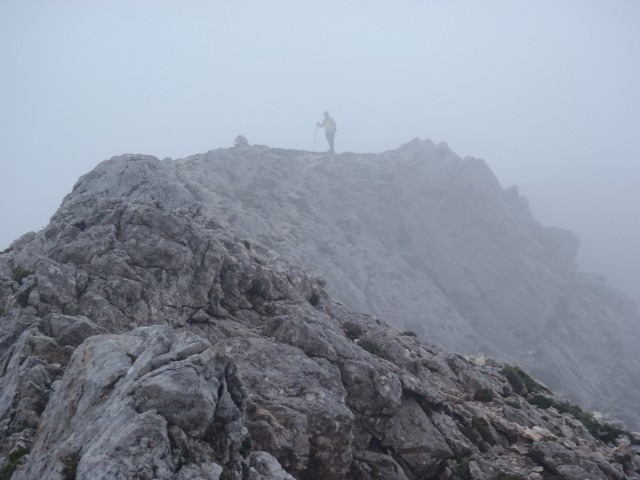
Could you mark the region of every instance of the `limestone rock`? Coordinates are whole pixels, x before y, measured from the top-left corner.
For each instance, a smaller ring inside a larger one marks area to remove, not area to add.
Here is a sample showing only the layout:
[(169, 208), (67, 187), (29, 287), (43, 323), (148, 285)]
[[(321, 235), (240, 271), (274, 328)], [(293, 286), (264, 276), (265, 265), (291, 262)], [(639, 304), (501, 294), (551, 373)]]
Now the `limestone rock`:
[[(252, 146), (219, 151), (180, 161), (160, 161), (148, 156), (123, 156), (105, 162), (81, 179), (45, 229), (22, 239), (0, 257), (0, 467), (17, 479), (45, 478), (252, 479), (334, 480), (496, 478), (500, 472), (532, 478), (639, 478), (638, 438), (563, 402), (545, 387), (493, 359), (469, 326), (469, 312), (478, 311), (478, 325), (493, 326), (489, 313), (514, 309), (515, 302), (532, 296), (545, 300), (524, 315), (535, 330), (537, 315), (548, 307), (546, 295), (564, 278), (567, 299), (554, 303), (558, 339), (570, 334), (583, 342), (601, 332), (587, 318), (579, 329), (565, 320), (592, 308), (607, 318), (620, 312), (608, 292), (590, 295), (576, 287), (579, 275), (569, 266), (571, 239), (555, 238), (556, 246), (529, 219), (524, 203), (503, 192), (482, 161), (457, 159), (446, 146), (416, 142), (380, 156), (345, 155), (341, 160)], [(410, 331), (399, 333), (384, 320), (354, 311), (332, 298), (326, 288), (337, 289), (376, 310), (386, 309), (391, 298), (400, 311), (414, 295), (423, 307), (420, 318), (438, 325), (430, 338), (453, 336), (483, 352), (484, 361), (476, 362), (426, 343)], [(416, 207), (445, 230), (423, 237), (382, 220), (394, 212), (398, 184), (415, 199), (422, 181), (428, 193)], [(487, 210), (502, 218), (460, 258), (469, 272), (441, 257), (464, 245)], [(503, 263), (493, 264), (489, 236), (500, 233), (527, 238), (525, 252), (512, 252)], [(291, 265), (306, 260), (335, 255), (345, 262), (325, 279)], [(559, 352), (555, 338), (545, 343), (563, 373), (575, 371), (581, 351)], [(355, 213), (335, 206), (334, 199), (349, 205), (355, 194), (385, 198), (385, 206), (372, 204)], [(513, 268), (538, 269), (550, 285), (531, 280), (507, 285)], [(351, 229), (351, 241), (334, 225), (316, 231), (315, 221), (331, 215)], [(560, 248), (557, 262), (536, 264), (545, 248)], [(271, 182), (278, 209), (271, 210), (260, 188)], [(409, 245), (418, 239), (430, 252), (426, 264)], [(224, 184), (212, 179), (209, 171), (239, 173)], [(355, 174), (365, 178), (372, 170), (376, 176), (360, 184), (343, 183)], [(636, 338), (634, 328), (627, 326), (621, 352)], [(402, 263), (385, 247), (404, 244)], [(633, 402), (635, 385), (629, 383), (620, 402)], [(294, 191), (275, 188), (284, 181), (305, 187)], [(456, 216), (442, 220), (432, 201)], [(540, 408), (538, 393), (558, 408)], [(469, 197), (454, 197), (449, 190), (468, 191)], [(247, 227), (262, 228), (265, 236), (254, 236)], [(304, 238), (317, 240), (311, 253)], [(623, 374), (611, 380), (616, 387), (626, 378)], [(437, 282), (426, 273), (441, 272)], [(522, 230), (509, 230), (510, 219)], [(385, 225), (384, 242), (377, 236)], [(593, 383), (586, 390), (605, 388)]]
[(250, 466), (250, 471), (247, 480), (294, 480), (294, 477), (288, 474), (272, 456), (265, 452), (254, 452), (251, 456), (249, 464)]
[(238, 149), (217, 150), (172, 162), (156, 162), (141, 156), (136, 171), (149, 175), (144, 187), (130, 193), (132, 187), (107, 180), (135, 168), (120, 158), (101, 165), (78, 185), (76, 193), (126, 195), (137, 201), (146, 201), (151, 190), (160, 197), (162, 187), (171, 192), (157, 201), (178, 208), (197, 203), (201, 213), (259, 250), (269, 248), (269, 258), (301, 265), (324, 278), (330, 294), (353, 310), (374, 314), (403, 330), (411, 330), (430, 342), (466, 354), (482, 351), (483, 355), (527, 366), (548, 385), (595, 409), (608, 411), (637, 428), (640, 390), (634, 376), (639, 367), (635, 353), (640, 342), (640, 314), (632, 302), (577, 271), (575, 259), (579, 241), (574, 235), (561, 229), (541, 227), (530, 213), (526, 200), (514, 188), (505, 192), (485, 162), (472, 158), (460, 158), (444, 144), (415, 140), (397, 149), (377, 155), (320, 156), (257, 146)]
[[(239, 471), (241, 458), (238, 450), (247, 433), (243, 423), (244, 390), (230, 360), (216, 355), (206, 341), (188, 333), (178, 334), (166, 327), (143, 327), (123, 335), (104, 335), (92, 337), (76, 350), (58, 388), (52, 396), (45, 410), (26, 465), (15, 473), (14, 478), (61, 478), (65, 469), (72, 465), (77, 471), (76, 478), (150, 478), (164, 479), (186, 477), (180, 470), (185, 462), (197, 464), (186, 468), (190, 479), (198, 469), (203, 477), (222, 470), (204, 459), (212, 458), (227, 468)], [(185, 433), (187, 451), (174, 447), (167, 432), (169, 425)]]

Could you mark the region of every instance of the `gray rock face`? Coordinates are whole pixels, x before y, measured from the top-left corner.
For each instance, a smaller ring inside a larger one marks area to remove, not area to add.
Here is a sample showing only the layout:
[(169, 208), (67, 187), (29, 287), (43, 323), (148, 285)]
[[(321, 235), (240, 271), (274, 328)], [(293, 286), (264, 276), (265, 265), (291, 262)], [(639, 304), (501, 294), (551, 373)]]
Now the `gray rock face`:
[[(333, 480), (495, 478), (501, 472), (529, 478), (640, 478), (640, 459), (636, 451), (638, 438), (557, 399), (519, 370), (508, 370), (493, 360), (466, 358), (427, 345), (409, 333), (399, 334), (380, 319), (353, 312), (325, 292), (325, 281), (278, 262), (252, 238), (232, 238), (239, 230), (227, 229), (223, 204), (218, 218), (176, 165), (146, 157), (120, 157), (103, 164), (82, 179), (44, 230), (21, 238), (0, 261), (0, 472), (13, 479), (122, 478), (159, 479), (274, 479)], [(296, 170), (284, 167), (302, 158), (299, 153), (244, 147), (233, 151), (272, 156), (287, 176)], [(328, 169), (318, 157), (308, 168)], [(436, 288), (434, 302), (450, 301)], [(467, 320), (455, 311), (441, 319)]]
[(250, 469), (248, 477), (248, 480), (295, 480), (292, 476), (287, 473), (271, 455), (265, 452), (255, 452), (251, 455), (250, 464)]
[(215, 464), (201, 459), (212, 458), (234, 470), (239, 470), (240, 458), (238, 451), (246, 434), (242, 412), (245, 400), (243, 385), (229, 359), (216, 354), (208, 342), (187, 332), (178, 334), (166, 326), (142, 327), (124, 335), (105, 335), (92, 337), (76, 350), (63, 377), (52, 395), (43, 414), (26, 467), (18, 471), (14, 478), (60, 478), (71, 465), (76, 469), (76, 478), (180, 478), (182, 466), (190, 460), (200, 464), (198, 468), (203, 474)]
[[(472, 158), (459, 159), (446, 145), (416, 140), (398, 149), (377, 155), (347, 154), (326, 156), (256, 146), (219, 150), (177, 161), (160, 162), (150, 157), (120, 157), (104, 163), (80, 180), (62, 208), (98, 198), (119, 197), (207, 220), (211, 228), (226, 230), (273, 260), (302, 266), (325, 279), (328, 292), (353, 310), (377, 315), (402, 330), (412, 330), (431, 343), (469, 354), (480, 353), (526, 366), (550, 386), (589, 407), (611, 413), (640, 429), (640, 388), (636, 378), (639, 367), (640, 315), (635, 304), (592, 277), (576, 270), (575, 257), (579, 242), (573, 234), (557, 228), (543, 228), (536, 222), (516, 188), (503, 190), (485, 162)], [(180, 252), (158, 240), (154, 259), (180, 258)], [(131, 237), (125, 251), (140, 256)], [(107, 248), (109, 234), (101, 235), (100, 248)], [(65, 263), (64, 253), (55, 258)]]

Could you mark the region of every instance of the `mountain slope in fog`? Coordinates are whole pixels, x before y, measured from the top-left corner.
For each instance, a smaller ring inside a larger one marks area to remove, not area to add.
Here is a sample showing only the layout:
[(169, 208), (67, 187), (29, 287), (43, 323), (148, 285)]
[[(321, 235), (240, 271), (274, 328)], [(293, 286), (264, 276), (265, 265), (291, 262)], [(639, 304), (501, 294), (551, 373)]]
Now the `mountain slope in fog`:
[[(152, 157), (126, 155), (103, 163), (79, 181), (44, 230), (21, 237), (0, 255), (0, 473), (3, 478), (67, 480), (127, 478), (166, 480), (376, 480), (448, 480), (509, 478), (585, 480), (640, 479), (639, 435), (630, 433), (555, 396), (521, 370), (479, 357), (464, 357), (429, 346), (409, 332), (399, 333), (375, 317), (354, 313), (328, 295), (321, 280), (271, 260), (268, 251), (245, 238), (233, 238), (234, 228), (191, 180), (225, 171), (207, 157), (187, 175), (181, 170), (186, 162), (162, 162)], [(282, 177), (292, 173), (295, 163), (302, 169), (332, 167), (321, 157), (259, 148), (216, 152), (257, 172), (275, 158)], [(264, 156), (264, 165), (244, 156), (251, 152)], [(380, 157), (351, 157), (356, 162)]]
[[(430, 342), (463, 352), (481, 353), (526, 365), (549, 385), (594, 408), (608, 410), (638, 426), (640, 390), (635, 377), (639, 367), (640, 319), (633, 303), (592, 276), (578, 272), (575, 261), (579, 240), (566, 230), (541, 227), (531, 215), (526, 201), (515, 188), (504, 190), (484, 161), (472, 158), (461, 159), (445, 145), (416, 140), (393, 151), (377, 154), (344, 154), (333, 156), (255, 146), (217, 150), (178, 161), (162, 162), (162, 170), (173, 179), (168, 191), (156, 191), (156, 200), (173, 206), (188, 205), (252, 244), (266, 247), (284, 262), (303, 266), (326, 279), (328, 291), (354, 310), (373, 313), (403, 329), (414, 330)], [(145, 178), (118, 183), (112, 164), (100, 166), (76, 187), (124, 193), (136, 198), (136, 182), (153, 181)], [(146, 188), (139, 195), (150, 195)]]

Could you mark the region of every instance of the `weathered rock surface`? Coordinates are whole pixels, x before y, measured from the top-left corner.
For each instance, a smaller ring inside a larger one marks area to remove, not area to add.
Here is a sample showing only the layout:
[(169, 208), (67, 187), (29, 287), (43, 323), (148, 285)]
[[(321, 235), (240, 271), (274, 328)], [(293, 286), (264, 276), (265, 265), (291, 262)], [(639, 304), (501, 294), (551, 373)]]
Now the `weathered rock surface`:
[(640, 383), (636, 380), (640, 364), (640, 315), (635, 304), (589, 275), (577, 271), (575, 259), (579, 241), (570, 233), (557, 228), (543, 228), (533, 219), (525, 199), (513, 188), (504, 191), (486, 164), (479, 159), (457, 157), (446, 145), (416, 140), (398, 149), (378, 155), (311, 156), (303, 153), (257, 147), (214, 151), (165, 165), (203, 208), (203, 212), (243, 239), (266, 246), (286, 261), (303, 266), (326, 279), (328, 292), (353, 310), (375, 314), (402, 330), (414, 330), (429, 342), (461, 352), (482, 353), (501, 360), (523, 364), (552, 387), (595, 409), (609, 411), (640, 429)]
[(232, 470), (240, 470), (240, 448), (247, 435), (243, 413), (246, 394), (234, 364), (227, 358), (216, 354), (213, 348), (203, 339), (187, 332), (178, 334), (168, 327), (141, 327), (127, 334), (94, 336), (82, 344), (75, 352), (62, 378), (51, 396), (44, 412), (25, 468), (18, 471), (13, 478), (64, 478), (65, 469), (75, 468), (78, 478), (179, 478), (184, 475), (182, 468), (185, 464), (197, 463), (200, 477), (191, 472), (187, 478), (211, 478), (210, 472), (223, 470), (214, 460)]
[[(330, 156), (256, 146), (217, 150), (181, 160), (160, 162), (151, 157), (120, 157), (104, 163), (80, 180), (69, 200), (116, 197), (208, 219), (212, 228), (220, 228), (252, 246), (274, 260), (302, 266), (325, 279), (328, 292), (353, 310), (377, 315), (401, 330), (413, 330), (430, 343), (468, 354), (481, 353), (500, 360), (524, 365), (551, 387), (596, 410), (609, 412), (640, 429), (640, 384), (636, 379), (640, 364), (640, 316), (636, 305), (592, 276), (577, 271), (575, 260), (579, 240), (566, 230), (541, 227), (531, 215), (526, 201), (514, 187), (504, 191), (484, 161), (458, 157), (446, 145), (416, 140), (398, 149), (376, 155), (345, 154)], [(108, 235), (104, 235), (101, 246), (108, 249)]]
[[(326, 294), (324, 281), (274, 262), (265, 250), (230, 236), (224, 221), (204, 209), (172, 163), (136, 156), (113, 159), (82, 179), (44, 230), (21, 238), (0, 259), (0, 473), (14, 479), (121, 478), (158, 479), (399, 479), (496, 478), (501, 472), (533, 479), (640, 478), (639, 437), (602, 422), (555, 397), (520, 371), (485, 358), (467, 358), (430, 347), (409, 333), (399, 334), (380, 319), (352, 312)], [(280, 151), (266, 151), (294, 163), (299, 155)], [(255, 152), (251, 147), (239, 147), (230, 156)], [(310, 168), (324, 168), (318, 158)]]

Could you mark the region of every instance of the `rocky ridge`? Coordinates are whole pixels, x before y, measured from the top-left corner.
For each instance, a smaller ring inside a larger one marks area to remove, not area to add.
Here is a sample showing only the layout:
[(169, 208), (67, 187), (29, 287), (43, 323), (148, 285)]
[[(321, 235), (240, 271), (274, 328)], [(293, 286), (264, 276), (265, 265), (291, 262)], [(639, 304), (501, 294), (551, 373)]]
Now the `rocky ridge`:
[(212, 217), (237, 237), (268, 248), (278, 259), (301, 266), (326, 279), (329, 293), (355, 311), (374, 314), (402, 330), (412, 330), (431, 343), (459, 352), (485, 355), (508, 362), (523, 364), (550, 387), (593, 409), (609, 412), (640, 429), (640, 384), (636, 378), (640, 367), (640, 314), (636, 305), (594, 276), (579, 271), (575, 261), (579, 240), (567, 230), (539, 226), (516, 187), (504, 190), (485, 162), (475, 158), (460, 158), (445, 145), (417, 139), (399, 148), (382, 154), (344, 154), (332, 156), (254, 146), (219, 150), (163, 164), (184, 191), (184, 199), (201, 205), (203, 215)]
[(174, 161), (140, 156), (135, 168), (124, 156), (103, 163), (79, 181), (72, 196), (123, 198), (202, 217), (261, 251), (270, 263), (299, 266), (325, 279), (328, 293), (354, 311), (373, 314), (387, 321), (400, 330), (411, 330), (430, 343), (468, 355), (480, 353), (506, 362), (521, 364), (555, 390), (592, 409), (608, 412), (640, 430), (640, 385), (636, 379), (640, 364), (640, 315), (635, 304), (594, 276), (578, 271), (575, 261), (579, 240), (567, 231), (539, 226), (515, 187), (504, 190), (484, 161), (473, 158), (460, 158), (445, 145), (417, 139), (395, 150), (378, 154), (316, 155), (306, 152), (242, 145)]
[(466, 358), (423, 343), (410, 332), (399, 333), (380, 319), (353, 312), (326, 294), (324, 280), (272, 261), (272, 254), (247, 240), (233, 237), (222, 220), (205, 210), (169, 163), (145, 156), (123, 156), (104, 163), (81, 180), (43, 231), (25, 235), (0, 256), (0, 477), (18, 479), (120, 478), (161, 479), (389, 479), (448, 478), (606, 479), (640, 478), (639, 436), (602, 421), (559, 398), (520, 370), (479, 357)]

